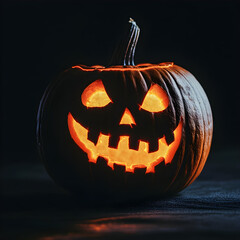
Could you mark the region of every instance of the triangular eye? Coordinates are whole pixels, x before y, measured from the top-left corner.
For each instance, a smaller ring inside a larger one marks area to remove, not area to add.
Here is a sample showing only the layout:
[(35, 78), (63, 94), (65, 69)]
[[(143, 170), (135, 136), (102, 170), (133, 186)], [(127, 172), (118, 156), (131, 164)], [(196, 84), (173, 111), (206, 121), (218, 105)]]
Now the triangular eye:
[(111, 102), (112, 102), (107, 93), (103, 84), (101, 80), (96, 80), (87, 87), (83, 92), (81, 96), (81, 98), (83, 105), (90, 108), (93, 107), (103, 107), (107, 105)]
[(141, 106), (140, 105), (140, 109), (143, 109), (150, 112), (160, 112), (164, 110), (168, 107), (169, 103), (169, 99), (167, 93), (157, 84), (155, 84), (151, 86), (146, 95)]

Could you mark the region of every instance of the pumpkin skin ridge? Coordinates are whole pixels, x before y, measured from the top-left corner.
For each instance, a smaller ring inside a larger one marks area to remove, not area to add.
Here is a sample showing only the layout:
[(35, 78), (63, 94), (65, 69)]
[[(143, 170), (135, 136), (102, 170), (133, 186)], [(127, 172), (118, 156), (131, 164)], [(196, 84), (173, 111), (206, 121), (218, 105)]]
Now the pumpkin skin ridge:
[[(151, 71), (155, 73), (156, 73), (158, 81), (156, 83), (163, 87), (163, 88), (169, 96), (171, 96), (169, 87), (166, 82), (166, 79), (164, 79), (164, 75), (165, 73), (164, 69), (152, 69)], [(168, 109), (170, 109), (171, 118), (170, 120), (174, 119), (174, 122), (170, 122), (173, 124), (170, 127), (171, 130), (176, 128), (176, 127), (179, 123), (181, 120), (181, 116), (178, 116), (178, 120), (175, 118), (177, 118), (176, 113), (175, 106), (172, 100), (172, 96), (169, 100), (169, 104)], [(159, 80), (160, 82), (162, 84), (159, 84)], [(173, 66), (172, 67), (173, 69)]]
[[(200, 174), (205, 164), (210, 151), (210, 149), (209, 145), (211, 145), (212, 137), (212, 113), (210, 105), (205, 99), (207, 99), (207, 97), (198, 81), (197, 82), (195, 78), (191, 73), (191, 78), (193, 78), (193, 82), (185, 76), (186, 72), (183, 68), (179, 67), (180, 68), (176, 71), (180, 74), (187, 80), (191, 86), (192, 83), (192, 87), (197, 94), (196, 95), (198, 94), (197, 98), (200, 100), (201, 98), (201, 104), (203, 108), (203, 116), (204, 126), (205, 130), (204, 133), (203, 149), (201, 159), (199, 162), (198, 166), (193, 176), (188, 185), (190, 185)], [(211, 129), (210, 134), (208, 129), (209, 128)], [(211, 112), (210, 113), (210, 114), (207, 113)], [(209, 126), (210, 123), (210, 127)]]
[[(181, 190), (185, 188), (186, 187), (185, 182), (192, 177), (189, 174), (195, 165), (194, 163), (196, 162), (197, 154), (200, 155), (199, 150), (195, 155), (192, 150), (193, 149), (194, 149), (196, 137), (196, 129), (200, 129), (196, 127), (197, 122), (192, 119), (198, 119), (194, 116), (195, 117), (189, 117), (189, 112), (191, 113), (192, 108), (190, 107), (193, 107), (188, 104), (194, 101), (189, 101), (188, 97), (187, 99), (187, 94), (184, 94), (185, 89), (186, 88), (182, 86), (182, 77), (179, 77), (179, 75), (173, 75), (173, 73), (169, 71), (166, 71), (166, 72), (170, 78), (171, 77), (176, 84), (178, 89), (179, 89), (181, 94), (184, 107), (185, 117), (185, 124), (184, 129), (186, 133), (190, 134), (190, 136), (185, 134), (185, 142), (186, 142), (185, 146), (188, 146), (184, 154), (183, 163), (181, 167), (175, 180), (175, 184), (174, 184), (170, 187), (174, 189), (174, 185), (177, 185), (177, 189), (181, 188)], [(197, 106), (193, 105), (194, 110), (193, 112), (198, 115), (198, 111), (196, 111), (196, 107)], [(179, 175), (182, 181), (177, 181)], [(190, 123), (191, 121), (193, 124), (192, 126)], [(182, 169), (183, 171), (185, 173), (182, 173)], [(192, 94), (191, 97), (193, 97)], [(194, 135), (191, 134), (194, 133)]]
[[(164, 90), (168, 95), (169, 97), (168, 91), (165, 85), (164, 86), (164, 82), (161, 84), (159, 84), (159, 81), (157, 81), (151, 77), (151, 73), (155, 72), (154, 68), (151, 69), (140, 71), (136, 71), (132, 73), (127, 71), (123, 72), (125, 73), (125, 76), (129, 75), (131, 81), (135, 81), (135, 77), (137, 80), (135, 83), (137, 86), (139, 83), (139, 77), (145, 85), (146, 89), (146, 92), (144, 92), (144, 96), (153, 83), (156, 83), (164, 89)], [(166, 112), (169, 107), (169, 105), (166, 109), (161, 112), (157, 113), (151, 112), (148, 113), (151, 115), (151, 124), (150, 122), (148, 123), (154, 126), (155, 126), (155, 119), (158, 114), (163, 114), (163, 112)], [(167, 131), (163, 133), (167, 138), (166, 133), (173, 135), (173, 132), (177, 127), (180, 121), (177, 124), (166, 130)], [(150, 146), (153, 146), (155, 137), (153, 137), (153, 141), (151, 141), (151, 138), (143, 139), (150, 143)], [(139, 91), (136, 86), (134, 88), (136, 93), (136, 95)], [(157, 136), (160, 137), (158, 132)], [(172, 143), (167, 141), (169, 145), (170, 143)], [(139, 74), (139, 76), (136, 75)], [(151, 150), (154, 151), (154, 150), (155, 149)], [(142, 102), (143, 98), (141, 101)], [(150, 130), (152, 129), (151, 127)]]
[[(206, 152), (206, 158), (205, 163), (206, 161), (210, 151), (211, 141), (212, 143), (213, 127), (213, 119), (212, 110), (209, 102), (207, 96), (202, 87), (198, 81), (194, 81), (195, 85), (198, 87), (200, 95), (201, 95), (204, 102), (204, 103), (206, 102), (207, 103), (203, 105), (206, 107), (207, 116), (206, 114), (207, 119), (207, 123), (205, 127), (207, 128), (208, 135), (208, 146), (209, 146), (207, 151)], [(200, 173), (204, 166), (202, 165), (202, 166), (200, 170)], [(180, 68), (183, 70), (185, 69)]]
[[(183, 121), (182, 137), (180, 145), (175, 154), (175, 156), (179, 155), (178, 160), (178, 165), (176, 171), (175, 169), (175, 174), (165, 190), (166, 192), (175, 192), (171, 191), (171, 188), (173, 184), (177, 184), (175, 182), (180, 172), (181, 168), (184, 164), (183, 159), (184, 161), (185, 151), (186, 140), (185, 135), (185, 125), (186, 119), (185, 110), (185, 106), (184, 106), (182, 94), (175, 81), (173, 77), (169, 78), (169, 74), (164, 70), (166, 69), (157, 69), (158, 74), (161, 79), (166, 85), (167, 88), (169, 92), (169, 97), (170, 95), (171, 97), (174, 92), (174, 100), (176, 96), (178, 97), (178, 101), (171, 104), (175, 113), (173, 118), (180, 119), (177, 121), (176, 119), (175, 126), (179, 121)], [(179, 106), (179, 110), (175, 108), (180, 104), (183, 106)], [(176, 193), (180, 191), (179, 190), (175, 190)], [(173, 68), (177, 65), (175, 65), (171, 68)], [(172, 96), (171, 98), (172, 101)]]
[[(126, 87), (132, 90), (132, 94), (130, 94), (129, 102), (130, 101), (131, 103), (132, 99), (136, 98), (140, 107), (143, 101), (146, 94), (150, 88), (152, 81), (145, 78), (141, 73), (146, 71), (142, 70), (138, 70), (136, 71), (124, 71), (123, 73), (125, 77), (126, 81)], [(148, 133), (146, 137), (145, 135), (143, 140), (148, 141), (149, 145), (149, 152), (153, 152), (153, 151), (158, 149), (156, 146), (157, 139), (149, 127), (149, 125), (153, 125), (154, 123), (154, 119), (153, 117), (154, 113), (149, 112), (143, 109), (138, 109), (137, 113), (138, 112), (142, 112), (142, 114), (141, 115), (137, 114), (136, 117), (139, 125), (140, 125), (144, 118), (146, 122), (146, 126), (145, 127), (149, 130), (147, 131)], [(145, 126), (139, 126), (142, 130)], [(136, 136), (132, 141), (132, 142), (136, 141)], [(137, 137), (140, 138), (141, 135), (141, 134)]]
[[(43, 154), (42, 150), (41, 141), (42, 143), (41, 130), (42, 124), (41, 124), (44, 117), (44, 109), (46, 104), (48, 100), (48, 98), (55, 89), (56, 88), (57, 88), (60, 83), (59, 78), (64, 75), (70, 71), (71, 71), (71, 68), (67, 69), (59, 75), (59, 77), (54, 80), (55, 81), (50, 82), (45, 90), (41, 99), (40, 102), (37, 115), (37, 122), (36, 135), (37, 143), (39, 147), (39, 152), (41, 156)], [(42, 156), (41, 159), (44, 159)], [(64, 79), (61, 80), (64, 81)]]
[[(124, 77), (126, 84), (126, 89), (128, 89), (128, 97), (127, 95), (128, 102), (131, 102), (135, 100), (133, 99), (137, 99), (138, 104), (141, 104), (143, 100), (145, 95), (149, 89), (145, 78), (142, 78), (142, 75), (141, 75), (139, 70), (135, 71), (123, 71)], [(139, 129), (144, 126), (140, 126), (143, 116), (140, 116), (140, 114), (144, 114), (144, 116), (148, 118), (146, 119), (149, 124), (152, 123), (153, 119), (152, 117), (152, 113), (148, 112), (142, 109), (140, 111), (138, 106), (137, 112), (138, 113), (134, 116), (137, 122)], [(150, 134), (148, 132), (147, 135), (143, 135), (139, 134), (138, 139), (141, 136), (143, 141), (148, 141), (150, 146), (150, 139), (151, 141)], [(139, 82), (139, 76), (141, 80)], [(136, 80), (137, 77), (137, 82)]]
[[(204, 130), (202, 133), (203, 134), (202, 138), (202, 142), (201, 147), (199, 159), (197, 163), (195, 164), (196, 166), (194, 170), (192, 171), (192, 175), (189, 179), (185, 184), (186, 185), (182, 187), (185, 188), (185, 186), (191, 185), (192, 179), (196, 179), (198, 177), (198, 173), (197, 175), (198, 170), (201, 165), (201, 164), (205, 164), (205, 161), (201, 161), (206, 157), (202, 154), (204, 154), (206, 146), (206, 138), (208, 134), (205, 134), (206, 130), (206, 126), (207, 124), (205, 118), (206, 112), (206, 108), (201, 103), (202, 101), (202, 97), (199, 95), (199, 91), (192, 85), (194, 85), (194, 81), (191, 81), (186, 78), (185, 75), (176, 69), (176, 73), (181, 75), (193, 90), (194, 94), (198, 100), (195, 105), (198, 104), (201, 110), (201, 114), (202, 118), (201, 119), (203, 124)], [(191, 74), (190, 76), (192, 77)]]
[[(146, 89), (146, 93), (144, 93), (144, 96), (142, 100), (143, 100), (146, 94), (154, 82), (151, 78), (146, 78), (144, 75), (144, 73), (148, 72), (149, 70), (150, 69), (146, 70), (141, 71), (141, 70), (137, 72), (139, 74), (139, 78), (136, 79), (139, 79), (140, 77), (142, 84), (140, 85), (144, 85), (144, 86)], [(159, 135), (155, 134), (157, 133), (152, 133), (153, 135), (153, 137), (148, 140), (149, 144), (149, 152), (154, 152), (157, 148), (158, 150), (158, 143), (159, 145), (157, 138), (158, 140), (161, 136), (161, 134)], [(153, 112), (152, 114), (151, 112), (151, 124), (156, 131), (155, 115), (157, 114)], [(136, 91), (138, 91), (137, 88)], [(139, 80), (138, 83), (139, 85)], [(165, 163), (166, 165), (166, 162)]]
[[(180, 168), (179, 175), (176, 179), (179, 177), (181, 178), (185, 177), (184, 181), (183, 178), (178, 185), (178, 181), (175, 182), (172, 187), (174, 192), (175, 188), (183, 190), (185, 188), (189, 185), (189, 181), (192, 177), (194, 169), (197, 169), (198, 163), (201, 159), (202, 152), (198, 147), (198, 151), (193, 152), (192, 149), (196, 149), (200, 141), (201, 145), (201, 149), (203, 149), (203, 145), (204, 141), (202, 141), (203, 137), (199, 138), (200, 134), (196, 133), (202, 129), (202, 136), (204, 132), (203, 128), (203, 117), (202, 111), (195, 94), (194, 89), (186, 80), (183, 76), (178, 74), (175, 69), (171, 72), (166, 70), (168, 73), (176, 83), (181, 93), (185, 111), (185, 126), (186, 134), (185, 138), (186, 144), (184, 145), (188, 146), (185, 151), (184, 156), (183, 163), (190, 168)], [(189, 88), (191, 93), (189, 94), (193, 100), (189, 100), (188, 93), (185, 89)], [(191, 116), (188, 114), (193, 112), (196, 115)], [(187, 73), (191, 75), (188, 71)]]
[[(203, 100), (207, 98), (207, 95), (203, 96), (202, 92), (202, 88), (200, 84), (196, 81), (195, 77), (192, 74), (191, 77), (192, 79), (185, 77), (186, 73), (185, 73), (184, 69), (180, 68), (176, 70), (178, 73), (183, 75), (184, 77), (189, 83), (197, 94), (196, 93), (198, 100), (199, 98), (199, 104), (203, 107), (201, 107), (203, 114), (202, 113), (204, 124), (204, 131), (203, 148), (201, 158), (199, 162), (195, 172), (190, 180), (188, 185), (189, 185), (198, 177), (202, 170), (205, 164), (210, 150), (209, 145), (211, 144), (211, 140), (212, 132), (209, 133), (208, 128), (209, 119), (207, 118), (211, 116), (211, 114), (207, 114), (209, 110), (211, 113), (211, 108), (207, 107), (210, 106), (207, 101)], [(212, 122), (212, 119), (210, 119), (210, 122)], [(212, 130), (212, 125), (211, 128)]]
[[(195, 84), (199, 87), (199, 91), (201, 95), (204, 102), (206, 102), (207, 103), (203, 105), (206, 107), (207, 117), (207, 125), (205, 126), (207, 129), (208, 135), (207, 133), (208, 139), (207, 143), (208, 147), (207, 151), (205, 152), (206, 156), (205, 163), (204, 163), (205, 165), (206, 161), (211, 149), (210, 147), (212, 142), (213, 128), (213, 117), (211, 107), (206, 94), (200, 84), (196, 81)], [(204, 166), (203, 163), (198, 171), (199, 173), (200, 174)], [(192, 183), (194, 180), (193, 178)]]
[[(191, 153), (191, 157), (188, 158), (193, 159), (191, 164), (193, 165), (194, 169), (190, 171), (192, 175), (188, 177), (189, 179), (182, 188), (181, 190), (185, 188), (189, 185), (197, 178), (199, 174), (195, 175), (197, 171), (199, 164), (203, 161), (205, 164), (208, 154), (207, 154), (203, 157), (202, 154), (204, 150), (204, 146), (208, 145), (208, 149), (210, 148), (210, 144), (205, 144), (205, 135), (207, 135), (211, 136), (212, 135), (207, 132), (206, 131), (205, 126), (206, 126), (204, 118), (207, 113), (207, 111), (203, 111), (202, 107), (198, 101), (199, 101), (199, 96), (197, 96), (195, 88), (191, 85), (190, 80), (187, 80), (186, 77), (181, 74), (177, 71), (178, 68), (181, 69), (181, 67), (179, 67), (175, 69), (175, 75), (179, 77), (179, 73), (184, 79), (184, 81), (188, 86), (189, 84), (191, 91), (195, 94), (191, 94), (191, 96), (195, 98), (194, 104), (192, 105), (196, 111), (197, 115), (201, 116), (200, 118), (195, 116), (196, 117), (192, 117), (195, 119), (194, 124), (196, 124), (197, 123), (201, 125), (195, 125), (194, 136), (193, 143), (190, 139), (190, 141), (193, 144), (191, 148), (197, 149), (196, 148), (196, 146), (199, 146), (199, 140), (201, 144), (201, 149), (198, 148), (198, 158), (196, 152), (195, 153), (195, 154)], [(175, 80), (176, 81), (178, 81), (178, 85), (180, 89), (182, 87), (184, 90), (186, 86), (184, 88), (180, 79), (180, 83), (176, 78), (177, 77), (173, 76), (174, 71), (170, 73)], [(192, 78), (192, 82), (196, 82), (196, 80), (194, 76), (189, 72), (185, 70), (188, 75), (188, 79), (190, 77)], [(200, 133), (202, 134), (197, 134), (196, 130), (201, 130), (199, 129), (203, 129)], [(190, 128), (192, 131), (192, 126), (189, 121), (187, 121)], [(197, 111), (196, 107), (197, 106), (200, 111), (201, 112)], [(188, 118), (189, 114), (187, 110), (188, 115), (187, 113), (186, 115), (188, 120)], [(196, 142), (196, 138), (198, 138), (198, 142)], [(181, 91), (182, 95), (184, 92)], [(200, 84), (198, 85), (202, 88)], [(185, 159), (187, 158), (185, 155)], [(189, 162), (188, 165), (190, 165)], [(185, 103), (184, 106), (186, 105)]]
[(70, 72), (71, 69), (67, 69), (59, 75), (59, 77), (54, 80), (55, 81), (50, 82), (45, 90), (43, 95), (40, 101), (40, 104), (38, 110), (37, 119), (36, 136), (38, 148), (38, 151), (40, 155), (40, 158), (44, 165), (48, 173), (56, 184), (60, 186), (63, 190), (66, 190), (61, 183), (57, 177), (56, 179), (55, 173), (51, 171), (51, 169), (50, 165), (46, 164), (46, 159), (44, 149), (44, 143), (43, 139), (44, 139), (42, 130), (43, 128), (46, 111), (45, 108), (47, 107), (45, 106), (49, 104), (49, 98), (54, 91), (61, 83), (62, 82), (64, 82), (64, 78), (62, 78), (66, 73)]
[[(151, 86), (154, 83), (159, 85), (165, 91), (168, 96), (172, 96), (169, 94), (169, 90), (166, 84), (163, 80), (161, 74), (156, 70), (160, 70), (159, 69), (151, 68), (153, 69), (149, 69), (146, 71), (142, 71), (142, 75), (144, 75), (144, 78), (148, 80), (149, 84), (147, 85)], [(160, 112), (152, 113), (153, 118), (153, 122), (152, 124), (154, 125), (155, 131), (157, 131), (156, 135), (158, 136), (159, 135), (159, 131), (163, 131), (161, 129), (162, 127), (160, 123), (159, 125), (159, 115), (168, 114), (166, 115), (171, 115), (171, 116), (175, 114), (174, 109), (174, 107), (171, 100), (171, 97), (169, 97), (169, 102), (168, 106), (164, 111)], [(165, 125), (166, 131), (165, 129), (164, 134), (166, 138), (167, 143), (169, 144), (174, 141), (173, 131), (175, 130), (181, 120), (179, 119), (178, 123), (171, 121), (172, 117), (168, 119), (168, 123), (166, 127)], [(174, 118), (175, 120), (175, 115)]]
[[(171, 96), (171, 94), (169, 94), (169, 89), (166, 83), (166, 79), (163, 79), (163, 74), (166, 74), (163, 72), (158, 73), (159, 76), (156, 81), (153, 80), (151, 76), (153, 72), (159, 71), (163, 71), (163, 69), (159, 69), (151, 68), (153, 69), (149, 69), (146, 71), (141, 71), (141, 74), (145, 76), (144, 77), (145, 81), (147, 78), (149, 82), (154, 82), (158, 84), (159, 84), (159, 78), (161, 75), (161, 82), (160, 86), (166, 91), (169, 96)], [(180, 147), (181, 149), (181, 144), (183, 144), (184, 143), (180, 143), (180, 144), (175, 154), (175, 155), (172, 160), (173, 162), (174, 157), (178, 154), (179, 150)], [(179, 118), (178, 123), (175, 124), (174, 129), (175, 129), (177, 125), (181, 120), (181, 116), (179, 116)], [(163, 191), (166, 192), (168, 191), (167, 188)], [(174, 177), (171, 182), (173, 182), (175, 177), (174, 175)], [(173, 103), (173, 109), (175, 105)], [(185, 133), (182, 133), (182, 137), (183, 135)], [(181, 141), (183, 141), (183, 136), (182, 139)], [(182, 130), (184, 131), (184, 127)]]

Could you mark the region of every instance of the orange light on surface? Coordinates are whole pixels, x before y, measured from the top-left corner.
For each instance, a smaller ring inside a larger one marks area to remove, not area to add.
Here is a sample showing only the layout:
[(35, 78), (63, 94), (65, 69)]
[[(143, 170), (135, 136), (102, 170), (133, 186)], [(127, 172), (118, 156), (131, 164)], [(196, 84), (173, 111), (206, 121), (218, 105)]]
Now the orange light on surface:
[(84, 106), (89, 107), (103, 107), (107, 105), (111, 102), (112, 102), (108, 95), (107, 94), (104, 86), (101, 80), (96, 80), (87, 87), (83, 92), (81, 96), (81, 99)]
[(140, 108), (141, 110), (141, 108), (150, 112), (160, 112), (164, 110), (168, 107), (169, 101), (169, 99), (166, 93), (158, 84), (155, 84), (151, 86), (146, 95)]
[(120, 139), (117, 148), (113, 148), (109, 147), (109, 140), (110, 136), (100, 133), (98, 140), (96, 145), (88, 139), (88, 130), (79, 123), (74, 119), (70, 112), (68, 115), (68, 127), (72, 138), (75, 142), (83, 151), (87, 153), (89, 161), (90, 162), (96, 163), (98, 157), (100, 156), (106, 159), (108, 166), (110, 166), (113, 170), (114, 164), (122, 165), (126, 167), (126, 172), (134, 172), (135, 167), (146, 168), (146, 173), (153, 172), (154, 174), (155, 170), (154, 167), (158, 164), (165, 159), (165, 164), (171, 163), (181, 141), (182, 131), (182, 120), (174, 131), (175, 140), (168, 146), (164, 137), (158, 140), (159, 147), (157, 151), (149, 153), (148, 151), (149, 147), (148, 148), (149, 143), (141, 140), (139, 140), (139, 149), (137, 150), (129, 149), (129, 136), (120, 136)]
[(131, 113), (128, 108), (126, 108), (119, 124), (120, 125), (124, 124), (129, 125), (132, 127), (132, 124), (136, 125), (136, 123)]

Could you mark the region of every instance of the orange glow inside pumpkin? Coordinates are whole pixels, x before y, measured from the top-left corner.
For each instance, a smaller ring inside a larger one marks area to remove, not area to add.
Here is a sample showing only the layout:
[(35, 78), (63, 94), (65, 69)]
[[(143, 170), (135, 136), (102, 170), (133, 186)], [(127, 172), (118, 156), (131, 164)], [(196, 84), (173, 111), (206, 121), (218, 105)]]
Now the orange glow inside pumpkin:
[(81, 99), (84, 106), (89, 107), (103, 107), (107, 105), (111, 102), (112, 102), (107, 93), (101, 80), (96, 80), (87, 87), (83, 92), (81, 96)]
[(136, 125), (136, 123), (131, 113), (128, 108), (126, 108), (119, 124), (120, 125), (124, 124), (129, 125), (132, 127), (132, 124)]
[(146, 95), (141, 106), (140, 105), (140, 109), (142, 109), (146, 110), (150, 112), (160, 112), (164, 110), (168, 107), (169, 101), (169, 99), (166, 93), (158, 84), (155, 84), (151, 86)]
[(88, 129), (85, 128), (79, 123), (74, 119), (70, 112), (68, 115), (68, 127), (72, 138), (75, 142), (81, 149), (87, 153), (89, 161), (90, 162), (96, 163), (98, 156), (105, 158), (107, 160), (107, 164), (113, 169), (115, 164), (121, 165), (125, 166), (127, 172), (134, 172), (134, 168), (146, 168), (146, 173), (155, 172), (155, 166), (159, 164), (161, 161), (165, 160), (165, 164), (171, 163), (181, 141), (182, 131), (182, 120), (174, 131), (175, 140), (169, 145), (167, 145), (165, 137), (158, 139), (159, 146), (157, 151), (149, 153), (148, 150), (148, 142), (143, 141), (139, 139), (139, 146), (138, 150), (129, 149), (129, 136), (120, 136), (120, 139), (117, 148), (108, 147), (110, 135), (100, 134), (96, 145), (88, 139)]

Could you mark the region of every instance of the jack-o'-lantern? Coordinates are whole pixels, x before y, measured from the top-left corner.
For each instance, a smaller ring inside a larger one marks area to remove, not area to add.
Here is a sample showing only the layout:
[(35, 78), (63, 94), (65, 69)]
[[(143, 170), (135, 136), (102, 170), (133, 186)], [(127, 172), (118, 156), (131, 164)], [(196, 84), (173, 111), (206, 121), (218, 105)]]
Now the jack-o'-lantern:
[[(134, 53), (139, 34), (139, 28), (134, 21), (130, 19), (131, 29), (124, 48), (117, 51), (113, 60), (114, 64), (108, 67), (98, 66), (87, 67), (82, 65), (74, 66), (60, 75), (61, 76), (48, 87), (41, 101), (38, 116), (38, 126), (37, 131), (39, 148), (44, 162), (49, 173), (57, 183), (69, 190), (80, 194), (86, 199), (140, 198), (160, 196), (179, 192), (195, 180), (202, 170), (209, 152), (212, 138), (212, 114), (208, 100), (202, 88), (192, 74), (184, 69), (171, 63), (151, 64), (142, 64), (134, 65)], [(118, 61), (123, 61), (122, 65)]]

